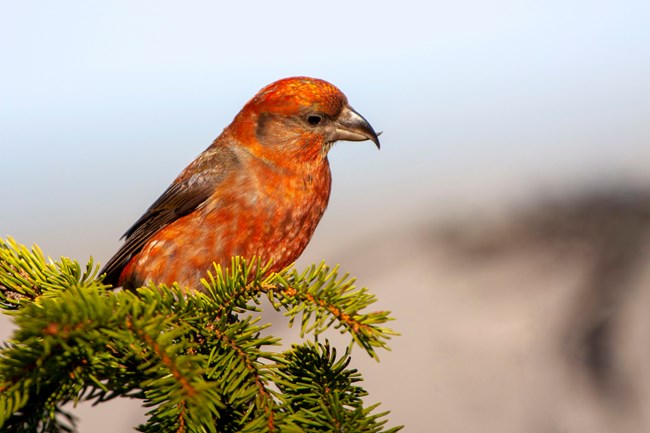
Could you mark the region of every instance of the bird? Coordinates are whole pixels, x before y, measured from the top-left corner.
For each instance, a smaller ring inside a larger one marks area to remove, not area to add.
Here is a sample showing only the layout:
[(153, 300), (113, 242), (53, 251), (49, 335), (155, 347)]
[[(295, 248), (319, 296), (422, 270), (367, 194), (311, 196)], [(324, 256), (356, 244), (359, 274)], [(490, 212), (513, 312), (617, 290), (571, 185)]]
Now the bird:
[(328, 152), (336, 141), (371, 141), (380, 149), (379, 135), (365, 118), (351, 107), (344, 93), (334, 85), (321, 79), (306, 77), (289, 77), (274, 82), (264, 87), (247, 103), (209, 147), (188, 165), (162, 194), (126, 232), (122, 238), (126, 240), (100, 271), (104, 283), (130, 290), (152, 283), (170, 286), (176, 282), (186, 290), (204, 291), (201, 281), (214, 264), (227, 268), (235, 256), (271, 263), (265, 274), (277, 272), (294, 263), (307, 246), (328, 204), (331, 190), (331, 173), (328, 160)]

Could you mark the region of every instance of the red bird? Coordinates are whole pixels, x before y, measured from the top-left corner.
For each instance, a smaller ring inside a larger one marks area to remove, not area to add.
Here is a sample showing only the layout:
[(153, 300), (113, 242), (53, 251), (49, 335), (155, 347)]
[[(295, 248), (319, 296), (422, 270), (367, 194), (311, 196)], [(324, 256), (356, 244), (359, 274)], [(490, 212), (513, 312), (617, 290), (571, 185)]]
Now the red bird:
[(243, 107), (232, 122), (212, 144), (181, 172), (169, 187), (125, 234), (126, 241), (103, 269), (105, 283), (130, 289), (152, 282), (169, 285), (177, 281), (181, 286), (201, 290), (201, 281), (214, 262), (227, 268), (233, 256), (259, 257), (264, 261), (272, 260), (271, 273), (280, 270), (295, 261), (306, 247), (329, 201), (331, 177), (327, 154), (337, 140), (358, 141), (371, 140), (379, 147), (378, 135), (367, 121), (348, 105), (347, 98), (338, 88), (323, 80), (303, 77), (281, 79), (265, 87)]

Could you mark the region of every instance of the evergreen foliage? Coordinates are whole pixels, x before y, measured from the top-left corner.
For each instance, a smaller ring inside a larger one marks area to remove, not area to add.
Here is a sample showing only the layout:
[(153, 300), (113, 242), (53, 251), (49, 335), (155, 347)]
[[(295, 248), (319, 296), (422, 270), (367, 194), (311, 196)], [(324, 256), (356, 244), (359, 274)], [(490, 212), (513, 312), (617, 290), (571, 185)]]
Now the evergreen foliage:
[[(399, 428), (386, 428), (385, 413), (376, 413), (376, 405), (364, 407), (365, 391), (358, 385), (362, 376), (349, 366), (351, 348), (355, 343), (376, 359), (378, 348), (388, 349), (387, 340), (396, 333), (383, 325), (390, 319), (388, 312), (362, 312), (376, 300), (367, 290), (354, 287), (354, 280), (325, 265), (311, 266), (301, 273), (291, 268), (264, 278), (264, 266), (235, 257), (228, 271), (217, 266), (204, 280), (205, 292), (186, 294), (178, 287), (148, 286), (134, 292), (113, 290), (103, 283), (92, 260), (84, 267), (66, 257), (57, 262), (46, 259), (36, 246), (30, 250), (10, 239), (0, 242), (0, 308), (13, 317), (18, 329), (0, 351), (0, 430), (8, 432), (61, 432), (74, 430), (74, 418), (61, 408), (66, 403), (87, 400), (100, 403), (119, 396), (140, 399), (149, 409), (147, 422), (137, 428), (144, 432), (396, 432)], [(259, 300), (265, 295), (273, 307), (300, 324), (301, 334), (314, 338), (283, 352), (271, 350), (280, 340), (261, 332), (269, 325), (259, 325)], [(319, 343), (316, 337), (330, 327), (351, 335), (351, 345), (341, 357), (328, 343)]]

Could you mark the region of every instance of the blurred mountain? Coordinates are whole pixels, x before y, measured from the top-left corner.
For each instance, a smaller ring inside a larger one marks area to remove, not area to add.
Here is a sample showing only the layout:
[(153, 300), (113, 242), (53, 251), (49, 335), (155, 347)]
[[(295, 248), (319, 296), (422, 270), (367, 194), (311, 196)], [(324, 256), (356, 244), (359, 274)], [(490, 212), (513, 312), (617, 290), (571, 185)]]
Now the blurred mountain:
[(463, 211), (418, 226), (390, 227), (343, 253), (341, 261), (378, 295), (384, 307), (394, 311), (396, 328), (404, 334), (393, 341), (392, 350), (378, 366), (370, 362), (358, 366), (366, 378), (371, 397), (392, 411), (391, 422), (407, 424), (407, 431), (482, 432), (650, 432), (648, 393), (650, 388), (650, 250), (650, 189), (620, 186), (559, 193), (498, 209)]

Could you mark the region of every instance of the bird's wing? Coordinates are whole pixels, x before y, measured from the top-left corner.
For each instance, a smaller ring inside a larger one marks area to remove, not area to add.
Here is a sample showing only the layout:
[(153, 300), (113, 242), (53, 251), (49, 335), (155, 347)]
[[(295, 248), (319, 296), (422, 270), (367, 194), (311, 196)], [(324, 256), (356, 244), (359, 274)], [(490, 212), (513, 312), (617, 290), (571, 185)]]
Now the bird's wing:
[(122, 271), (132, 257), (139, 252), (154, 235), (166, 226), (181, 217), (190, 213), (199, 207), (211, 196), (218, 184), (240, 164), (234, 152), (225, 146), (218, 146), (209, 148), (184, 170), (181, 174), (133, 225), (126, 232), (123, 237), (126, 241), (110, 260), (104, 266), (100, 274), (106, 274), (103, 282), (116, 286)]

